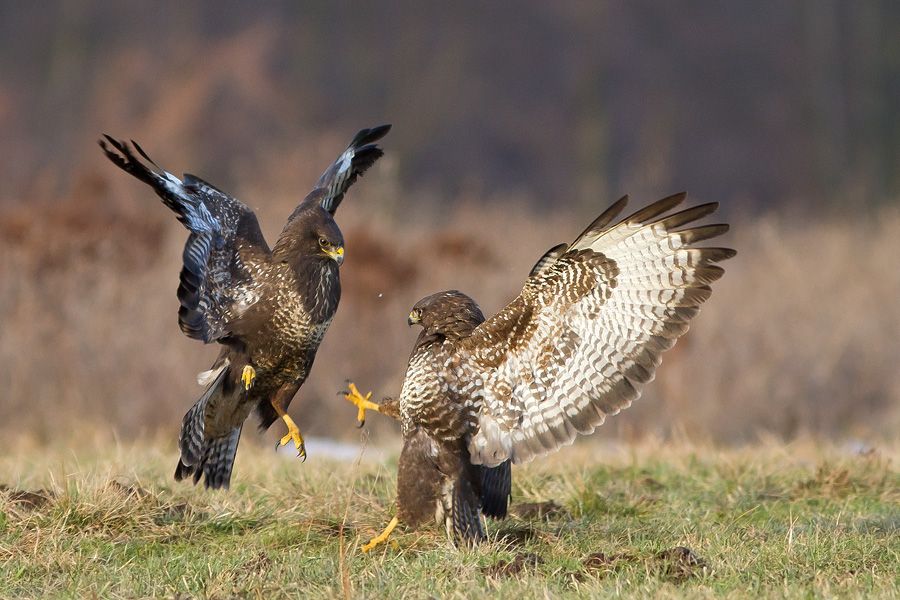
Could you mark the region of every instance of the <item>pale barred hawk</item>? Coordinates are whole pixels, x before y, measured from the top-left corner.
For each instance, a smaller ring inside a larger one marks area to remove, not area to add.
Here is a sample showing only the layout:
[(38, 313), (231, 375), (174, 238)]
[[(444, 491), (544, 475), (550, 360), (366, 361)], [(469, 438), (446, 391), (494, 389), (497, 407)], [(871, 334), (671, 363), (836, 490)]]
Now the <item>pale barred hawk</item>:
[(727, 232), (727, 224), (697, 226), (693, 223), (717, 210), (716, 202), (672, 213), (687, 197), (682, 193), (660, 200), (614, 223), (627, 202), (627, 196), (616, 202), (571, 243), (553, 247), (538, 260), (518, 296), (496, 315), (485, 321), (475, 300), (455, 290), (424, 297), (413, 308), (408, 321), (423, 327), (409, 361), (399, 400), (373, 404), (352, 385), (347, 397), (359, 407), (361, 421), (367, 408), (400, 418), (405, 442), (398, 469), (398, 519), (414, 526), (437, 514), (455, 539), (472, 541), (484, 537), (481, 514), (504, 515), (509, 491), (509, 462), (522, 463), (572, 443), (578, 434), (590, 434), (609, 417), (628, 407), (653, 378), (662, 356), (685, 332), (711, 293), (710, 285), (725, 273), (717, 263), (736, 255), (733, 249), (696, 245)]

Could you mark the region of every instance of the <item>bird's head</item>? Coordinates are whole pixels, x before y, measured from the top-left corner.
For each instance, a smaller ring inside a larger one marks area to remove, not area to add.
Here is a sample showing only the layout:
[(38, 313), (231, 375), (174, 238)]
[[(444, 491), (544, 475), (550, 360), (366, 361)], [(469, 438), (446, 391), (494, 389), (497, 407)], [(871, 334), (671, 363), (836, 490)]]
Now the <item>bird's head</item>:
[(418, 301), (409, 313), (408, 320), (409, 325), (420, 325), (426, 334), (458, 338), (468, 336), (480, 324), (485, 320), (483, 314), (475, 301), (467, 295), (455, 290), (451, 290), (433, 294)]
[(324, 258), (335, 261), (339, 267), (344, 261), (344, 240), (341, 232), (331, 215), (317, 205), (309, 207), (303, 206), (291, 215), (272, 252), (274, 258), (292, 263), (302, 262), (311, 258), (316, 259)]
[(337, 262), (338, 266), (342, 264), (344, 259), (344, 240), (341, 232), (333, 220), (329, 219), (311, 229), (315, 251)]

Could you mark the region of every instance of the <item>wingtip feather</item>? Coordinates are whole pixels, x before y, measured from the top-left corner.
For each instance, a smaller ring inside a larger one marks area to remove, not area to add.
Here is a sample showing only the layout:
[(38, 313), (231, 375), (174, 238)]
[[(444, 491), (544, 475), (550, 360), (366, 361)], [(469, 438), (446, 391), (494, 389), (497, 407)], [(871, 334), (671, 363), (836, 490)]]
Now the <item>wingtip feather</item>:
[(384, 124), (375, 127), (363, 129), (358, 132), (354, 137), (349, 146), (351, 148), (359, 148), (363, 146), (377, 141), (385, 136), (390, 130), (392, 126), (391, 124)]

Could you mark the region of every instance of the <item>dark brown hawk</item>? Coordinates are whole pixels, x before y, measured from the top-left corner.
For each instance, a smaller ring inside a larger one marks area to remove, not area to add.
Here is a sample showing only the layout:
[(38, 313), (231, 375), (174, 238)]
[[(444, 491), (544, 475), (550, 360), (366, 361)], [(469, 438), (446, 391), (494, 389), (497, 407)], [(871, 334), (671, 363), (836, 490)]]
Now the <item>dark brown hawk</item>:
[(254, 213), (248, 206), (195, 176), (186, 173), (182, 180), (160, 168), (136, 143), (127, 144), (107, 136), (99, 142), (106, 155), (114, 164), (152, 187), (190, 232), (184, 251), (178, 292), (180, 329), (188, 336), (206, 343), (217, 342), (223, 347), (211, 369), (197, 376), (199, 384), (207, 386), (205, 392), (184, 417), (180, 439), (181, 456), (175, 474), (177, 481), (192, 475), (195, 484), (204, 475), (207, 488), (228, 487), (243, 423), (254, 407), (264, 430), (280, 417), (289, 430), (279, 444), (294, 443), (299, 455), (306, 459), (301, 433), (286, 411), (292, 399), (309, 374), (317, 350), (336, 311), (341, 294), (339, 268), (344, 258), (344, 239), (333, 217), (348, 188), (384, 153), (375, 143), (389, 131), (389, 124), (360, 131), (292, 213), (272, 250), (266, 243)]
[(687, 195), (677, 193), (612, 224), (628, 200), (623, 197), (600, 216), (572, 243), (553, 247), (538, 260), (518, 296), (494, 317), (484, 321), (476, 302), (458, 291), (441, 292), (422, 299), (413, 308), (408, 321), (423, 327), (409, 361), (399, 400), (375, 404), (352, 385), (346, 398), (358, 406), (360, 422), (368, 408), (400, 418), (404, 440), (398, 475), (398, 514), (386, 531), (363, 548), (367, 550), (386, 538), (399, 519), (415, 525), (436, 514), (456, 540), (476, 541), (484, 537), (481, 515), (490, 502), (492, 512), (504, 513), (509, 487), (509, 462), (522, 463), (572, 443), (578, 434), (589, 434), (608, 417), (629, 406), (654, 376), (663, 352), (675, 344), (711, 293), (710, 285), (725, 273), (716, 263), (736, 255), (733, 249), (696, 246), (729, 230), (726, 224), (684, 227), (715, 211), (715, 202), (672, 213)]

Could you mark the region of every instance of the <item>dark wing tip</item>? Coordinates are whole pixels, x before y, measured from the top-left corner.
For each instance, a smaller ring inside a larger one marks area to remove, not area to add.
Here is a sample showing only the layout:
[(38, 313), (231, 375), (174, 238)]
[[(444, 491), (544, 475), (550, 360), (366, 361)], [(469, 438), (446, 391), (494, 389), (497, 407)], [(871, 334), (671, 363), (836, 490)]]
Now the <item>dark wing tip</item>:
[(374, 127), (363, 129), (356, 134), (351, 142), (350, 147), (353, 148), (357, 148), (374, 142), (384, 137), (390, 130), (392, 126), (391, 124), (385, 124)]
[(728, 224), (713, 224), (711, 225), (701, 226), (679, 231), (680, 237), (685, 244), (693, 244), (705, 240), (720, 236), (729, 231), (730, 227)]
[(700, 219), (715, 212), (719, 206), (719, 202), (711, 202), (692, 207), (667, 216), (663, 216), (653, 223), (660, 223), (667, 229), (671, 230)]
[(130, 140), (132, 145), (141, 156), (151, 164), (158, 168), (158, 169), (162, 170), (149, 156), (134, 139)]
[(710, 263), (719, 262), (733, 258), (737, 253), (736, 249), (720, 247), (705, 247), (700, 249), (703, 254), (704, 260)]
[(687, 192), (680, 192), (666, 197), (651, 204), (623, 219), (623, 221), (639, 223), (644, 223), (665, 213), (684, 202), (687, 196)]
[(123, 158), (119, 154), (127, 156), (128, 154), (128, 149), (125, 142), (118, 140), (103, 132), (102, 138), (98, 139), (98, 144), (106, 155), (112, 160), (119, 159)]
[(610, 206), (579, 234), (574, 243), (576, 243), (580, 240), (588, 235), (601, 231), (605, 227), (623, 210), (629, 201), (629, 196), (626, 194)]

